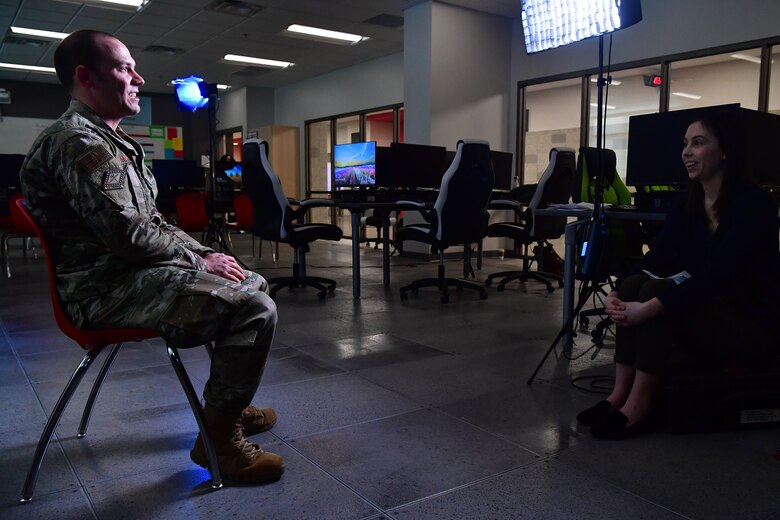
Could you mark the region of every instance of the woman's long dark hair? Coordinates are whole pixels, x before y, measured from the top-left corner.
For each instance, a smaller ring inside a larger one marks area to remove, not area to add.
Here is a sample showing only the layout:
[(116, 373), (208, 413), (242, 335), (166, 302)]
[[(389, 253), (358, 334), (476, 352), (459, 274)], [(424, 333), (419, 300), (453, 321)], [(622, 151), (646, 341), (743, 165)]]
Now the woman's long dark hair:
[[(725, 156), (725, 169), (723, 182), (713, 208), (715, 213), (718, 217), (726, 210), (734, 192), (739, 185), (746, 182), (750, 182), (748, 159), (746, 148), (745, 134), (740, 123), (736, 112), (716, 111), (706, 111), (696, 116), (690, 124), (698, 122), (713, 134)], [(706, 219), (706, 214), (704, 206), (704, 193), (702, 185), (698, 181), (688, 180), (688, 211), (693, 215)]]

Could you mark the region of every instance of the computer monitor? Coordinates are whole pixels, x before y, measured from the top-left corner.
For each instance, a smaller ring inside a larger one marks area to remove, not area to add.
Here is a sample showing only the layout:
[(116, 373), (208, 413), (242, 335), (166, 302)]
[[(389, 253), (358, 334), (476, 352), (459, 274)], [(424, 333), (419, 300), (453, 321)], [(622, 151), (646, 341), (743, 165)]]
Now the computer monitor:
[(495, 151), (491, 150), (491, 158), (495, 176), (494, 191), (510, 191), (512, 188), (512, 180), (513, 154), (508, 152)]
[(749, 172), (755, 181), (763, 186), (772, 187), (780, 186), (780, 161), (778, 161), (776, 147), (780, 140), (780, 116), (773, 114), (742, 108), (737, 104), (728, 104), (630, 117), (626, 184), (632, 186), (644, 186), (661, 185), (686, 186), (689, 179), (681, 158), (684, 136), (688, 126), (699, 114), (711, 110), (734, 112), (745, 136)]
[(159, 190), (184, 191), (201, 190), (205, 188), (205, 177), (203, 171), (194, 160), (172, 160), (154, 159), (152, 162), (152, 172), (156, 180)]
[(334, 187), (353, 187), (376, 186), (376, 141), (367, 142), (344, 144), (338, 144), (334, 146)]
[(699, 114), (710, 110), (739, 111), (739, 103), (633, 116), (629, 117), (629, 127), (626, 174), (626, 185), (631, 186), (687, 186), (688, 176), (681, 158), (684, 136), (691, 121)]
[(417, 188), (440, 188), (441, 180), (448, 166), (445, 147), (392, 142), (390, 147), (392, 176), (396, 187)]
[(224, 161), (215, 161), (215, 176), (227, 178), (235, 186), (242, 186), (242, 175), (241, 164), (233, 161), (228, 162)]

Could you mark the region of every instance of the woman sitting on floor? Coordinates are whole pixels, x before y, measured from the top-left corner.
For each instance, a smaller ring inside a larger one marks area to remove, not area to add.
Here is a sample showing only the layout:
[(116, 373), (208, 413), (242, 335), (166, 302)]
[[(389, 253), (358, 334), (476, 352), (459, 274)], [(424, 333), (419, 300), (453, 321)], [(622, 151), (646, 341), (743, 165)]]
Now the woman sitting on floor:
[(687, 204), (682, 204), (669, 214), (658, 241), (634, 272), (670, 277), (684, 271), (690, 277), (678, 283), (669, 278), (656, 279), (644, 274), (634, 274), (618, 282), (618, 290), (610, 293), (605, 302), (607, 314), (617, 326), (615, 358), (615, 385), (609, 397), (576, 416), (579, 424), (591, 427), (592, 435), (602, 438), (623, 438), (649, 431), (652, 423), (650, 416), (654, 395), (661, 379), (671, 368), (694, 367), (756, 367), (771, 361), (780, 351), (780, 253), (778, 249), (778, 209), (769, 194), (747, 179), (745, 145), (735, 117), (731, 113), (708, 112), (697, 117), (687, 129), (682, 156), (689, 178)]

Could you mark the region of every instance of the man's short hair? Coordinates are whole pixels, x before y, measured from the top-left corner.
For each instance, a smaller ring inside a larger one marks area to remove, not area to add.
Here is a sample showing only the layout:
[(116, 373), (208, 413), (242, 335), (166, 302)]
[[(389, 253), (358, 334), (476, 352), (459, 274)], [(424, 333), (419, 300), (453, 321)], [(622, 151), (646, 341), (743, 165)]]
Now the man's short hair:
[(115, 38), (109, 34), (101, 31), (89, 30), (80, 30), (74, 32), (61, 41), (56, 49), (54, 55), (55, 70), (60, 81), (68, 90), (72, 89), (75, 79), (75, 70), (77, 66), (82, 65), (91, 70), (97, 70), (104, 58), (103, 51), (99, 42), (106, 37)]

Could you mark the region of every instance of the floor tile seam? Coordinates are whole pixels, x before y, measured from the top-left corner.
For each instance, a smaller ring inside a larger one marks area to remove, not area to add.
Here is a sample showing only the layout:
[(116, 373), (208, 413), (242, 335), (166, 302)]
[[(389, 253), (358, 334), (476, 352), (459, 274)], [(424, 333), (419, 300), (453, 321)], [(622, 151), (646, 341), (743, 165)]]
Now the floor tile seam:
[(346, 482), (327, 469), (321, 464), (309, 457), (295, 446), (286, 440), (280, 439), (282, 443), (303, 459), (329, 477), (339, 485), (347, 490), (359, 499), (371, 507), (375, 509), (375, 512), (367, 516), (369, 518), (374, 516), (379, 513), (385, 515), (390, 516), (387, 510), (383, 508), (361, 493)]
[(417, 408), (396, 413), (343, 425), (325, 429), (299, 436), (283, 437), (272, 431), (270, 432), (282, 442), (296, 442), (310, 438), (345, 430), (360, 426), (368, 425), (377, 422), (419, 412), (431, 408), (421, 405), (417, 405)]
[[(46, 452), (50, 451), (52, 442), (57, 446), (71, 473), (76, 482), (76, 486), (86, 501), (89, 509), (92, 515), (95, 520), (99, 518), (93, 502), (86, 489), (86, 484), (78, 473), (74, 464), (63, 446), (55, 427), (48, 445)], [(41, 471), (43, 468), (43, 458), (41, 461)], [(40, 472), (38, 477), (40, 480)], [(44, 459), (46, 454), (44, 454)]]
[(466, 483), (461, 484), (445, 490), (398, 505), (395, 505), (388, 509), (392, 511), (408, 507), (459, 492), (487, 481), (493, 480), (512, 472), (522, 469), (528, 469), (534, 466), (545, 464), (548, 459), (537, 459), (525, 464), (521, 464), (474, 480)]
[(496, 433), (486, 429), (486, 428), (476, 425), (462, 418), (442, 410), (440, 406), (431, 406), (430, 409), (442, 414), (446, 416), (480, 431), (488, 435), (513, 445), (525, 451), (538, 458), (548, 458), (552, 456), (552, 454), (541, 454), (515, 440), (501, 434)]
[(297, 385), (314, 381), (320, 381), (338, 377), (344, 377), (351, 374), (345, 371), (339, 373), (307, 378), (305, 379), (298, 379), (294, 381), (287, 381), (276, 383), (267, 383), (261, 380), (260, 386), (258, 390), (259, 394), (263, 389)]
[(590, 478), (595, 479), (606, 484), (612, 488), (629, 495), (643, 502), (664, 510), (683, 519), (689, 520), (693, 520), (696, 518), (675, 510), (668, 506), (659, 503), (626, 488), (620, 485), (620, 483), (600, 475), (594, 474), (589, 472), (587, 467), (577, 465), (569, 463), (560, 459), (559, 452), (549, 458), (564, 466), (572, 469), (580, 473), (586, 473)]

